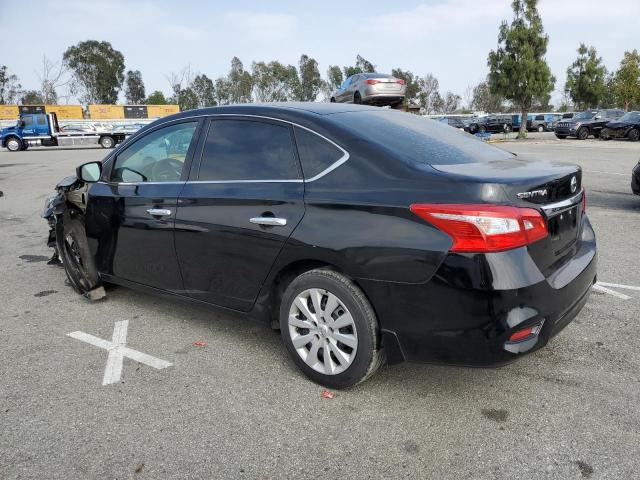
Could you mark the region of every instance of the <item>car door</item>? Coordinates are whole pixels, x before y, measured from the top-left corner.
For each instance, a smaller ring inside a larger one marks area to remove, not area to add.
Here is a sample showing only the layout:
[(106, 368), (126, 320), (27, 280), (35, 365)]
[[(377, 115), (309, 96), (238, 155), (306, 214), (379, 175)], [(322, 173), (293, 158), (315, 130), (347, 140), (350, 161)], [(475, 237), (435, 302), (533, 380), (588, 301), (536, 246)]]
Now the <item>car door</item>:
[(108, 163), (100, 182), (94, 183), (89, 192), (86, 217), (87, 234), (98, 271), (102, 275), (177, 293), (182, 292), (183, 287), (174, 246), (174, 226), (178, 196), (188, 177), (188, 170), (195, 146), (200, 120), (185, 120), (163, 125), (151, 130), (117, 153)]
[(21, 117), (22, 133), (23, 137), (28, 138), (32, 138), (36, 136), (36, 127), (34, 119), (34, 115), (26, 115)]
[(291, 125), (280, 121), (242, 117), (214, 117), (208, 124), (199, 149), (202, 153), (197, 168), (195, 161), (190, 178), (179, 197), (176, 221), (176, 249), (185, 288), (192, 297), (210, 303), (242, 311), (250, 310), (266, 277), (284, 244), (304, 215), (303, 195), (304, 188)]

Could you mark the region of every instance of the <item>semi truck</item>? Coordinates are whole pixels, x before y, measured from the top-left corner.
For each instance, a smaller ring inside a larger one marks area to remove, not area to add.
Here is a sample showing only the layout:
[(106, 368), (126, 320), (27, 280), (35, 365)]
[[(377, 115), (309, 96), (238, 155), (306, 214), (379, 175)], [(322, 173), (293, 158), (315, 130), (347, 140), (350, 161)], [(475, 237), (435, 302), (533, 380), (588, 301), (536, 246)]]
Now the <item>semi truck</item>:
[(113, 148), (130, 134), (126, 132), (117, 132), (109, 131), (103, 132), (77, 131), (71, 130), (67, 131), (61, 130), (55, 113), (22, 113), (19, 117), (15, 126), (0, 129), (0, 146), (12, 152), (25, 150), (31, 146), (42, 146), (46, 147), (57, 146), (90, 145), (99, 145), (105, 148)]

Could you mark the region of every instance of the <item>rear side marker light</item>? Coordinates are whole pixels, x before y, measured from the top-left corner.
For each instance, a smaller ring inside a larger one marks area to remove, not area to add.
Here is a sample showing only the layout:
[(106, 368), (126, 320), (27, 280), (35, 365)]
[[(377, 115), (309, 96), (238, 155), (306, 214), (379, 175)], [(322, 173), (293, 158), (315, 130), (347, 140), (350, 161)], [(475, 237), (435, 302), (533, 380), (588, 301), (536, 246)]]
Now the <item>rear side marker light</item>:
[(541, 214), (536, 209), (484, 204), (412, 204), (409, 209), (415, 214), (452, 237), (453, 244), (449, 251), (456, 252), (468, 252), (479, 253), (504, 251), (528, 245), (544, 238), (548, 235), (547, 225)]
[(586, 201), (586, 191), (583, 187), (582, 200), (582, 212), (583, 214), (586, 213), (587, 204)]
[(522, 340), (527, 339), (534, 336), (537, 336), (542, 328), (544, 321), (531, 326), (518, 330), (511, 334), (508, 341), (511, 342), (518, 342)]
[(405, 85), (406, 83), (406, 81), (402, 79), (399, 79), (395, 82), (402, 85)]

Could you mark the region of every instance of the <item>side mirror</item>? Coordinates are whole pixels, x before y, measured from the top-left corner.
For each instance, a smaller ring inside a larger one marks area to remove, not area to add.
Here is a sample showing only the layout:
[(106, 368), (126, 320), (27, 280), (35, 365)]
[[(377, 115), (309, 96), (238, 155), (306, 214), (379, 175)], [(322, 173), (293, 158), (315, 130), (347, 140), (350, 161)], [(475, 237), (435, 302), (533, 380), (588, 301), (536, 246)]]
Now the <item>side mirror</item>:
[(24, 128), (26, 125), (25, 121), (23, 120), (19, 120), (18, 124), (19, 128)]
[(86, 183), (93, 183), (97, 182), (100, 178), (102, 170), (102, 163), (98, 161), (93, 162), (89, 162), (77, 167), (76, 172), (76, 177), (80, 180)]

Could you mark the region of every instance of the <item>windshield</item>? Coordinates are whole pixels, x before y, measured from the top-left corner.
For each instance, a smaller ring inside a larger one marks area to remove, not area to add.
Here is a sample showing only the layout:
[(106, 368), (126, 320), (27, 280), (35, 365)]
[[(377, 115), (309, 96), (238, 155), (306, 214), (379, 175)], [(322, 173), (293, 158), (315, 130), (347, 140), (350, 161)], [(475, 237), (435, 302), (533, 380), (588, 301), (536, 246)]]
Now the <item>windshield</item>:
[(623, 122), (636, 123), (640, 123), (640, 112), (638, 111), (633, 111), (627, 113), (620, 118), (619, 121)]
[(595, 111), (586, 111), (580, 113), (573, 117), (576, 119), (581, 120), (579, 119), (586, 120), (591, 119), (599, 112)]
[(416, 115), (386, 110), (384, 111), (348, 112), (330, 115), (332, 121), (368, 142), (376, 144), (379, 148), (390, 151), (393, 156), (401, 158), (408, 163), (416, 162), (434, 165), (464, 164), (505, 160), (513, 158), (510, 153), (489, 145), (466, 133), (435, 120)]

